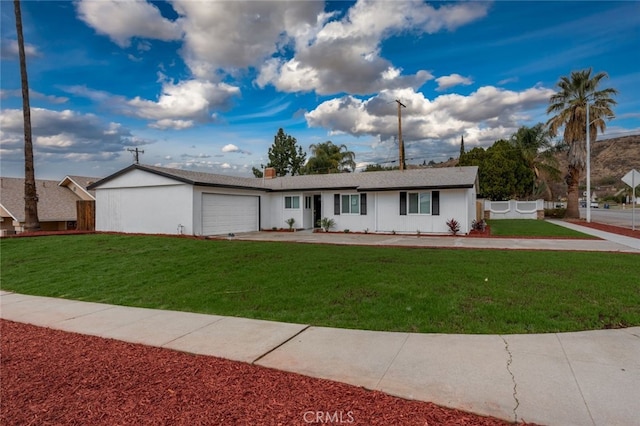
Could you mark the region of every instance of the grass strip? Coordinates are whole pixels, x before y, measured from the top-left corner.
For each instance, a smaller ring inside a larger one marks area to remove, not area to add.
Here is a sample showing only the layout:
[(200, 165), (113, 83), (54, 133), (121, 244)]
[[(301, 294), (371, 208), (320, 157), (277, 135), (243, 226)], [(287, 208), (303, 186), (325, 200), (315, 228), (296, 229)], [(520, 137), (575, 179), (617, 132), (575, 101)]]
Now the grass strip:
[(522, 219), (505, 219), (495, 220), (486, 221), (490, 226), (492, 236), (511, 237), (535, 237), (558, 238), (570, 238), (593, 239), (598, 239), (596, 237), (542, 220)]
[(640, 325), (640, 291), (636, 275), (629, 272), (637, 268), (639, 257), (633, 254), (577, 252), (472, 250), (344, 246), (192, 239), (186, 238), (95, 234), (1, 240), (1, 289), (21, 293), (124, 305), (245, 317), (335, 327), (395, 331), (450, 333), (543, 333)]

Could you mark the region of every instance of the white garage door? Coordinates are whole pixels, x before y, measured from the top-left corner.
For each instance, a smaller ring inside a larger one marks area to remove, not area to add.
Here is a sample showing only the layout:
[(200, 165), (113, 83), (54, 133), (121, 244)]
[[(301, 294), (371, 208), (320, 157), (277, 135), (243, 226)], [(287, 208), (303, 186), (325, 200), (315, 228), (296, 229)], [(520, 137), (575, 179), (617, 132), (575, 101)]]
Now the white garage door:
[(214, 194), (203, 194), (202, 210), (202, 227), (204, 235), (212, 235), (256, 231), (258, 230), (259, 222), (259, 198), (256, 196), (246, 196)]

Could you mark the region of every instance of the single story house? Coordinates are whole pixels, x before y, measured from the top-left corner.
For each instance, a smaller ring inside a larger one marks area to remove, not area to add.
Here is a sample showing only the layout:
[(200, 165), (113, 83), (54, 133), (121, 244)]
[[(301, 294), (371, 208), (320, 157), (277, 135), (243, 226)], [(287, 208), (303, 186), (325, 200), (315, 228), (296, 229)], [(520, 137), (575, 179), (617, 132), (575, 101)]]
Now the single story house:
[[(80, 176), (67, 176), (60, 181), (36, 179), (36, 192), (38, 199), (38, 216), (42, 230), (49, 231), (58, 231), (72, 229), (76, 229), (77, 215), (77, 200), (95, 201), (93, 191), (87, 190), (87, 186), (100, 179)], [(25, 219), (24, 186), (25, 178), (17, 178), (1, 177), (0, 182), (0, 231), (3, 235), (23, 232)]]
[(408, 170), (276, 177), (272, 169), (266, 169), (264, 178), (247, 178), (197, 172), (146, 165), (134, 164), (89, 186), (96, 194), (96, 230), (129, 233), (182, 234), (201, 236), (287, 228), (286, 221), (292, 217), (295, 221), (293, 228), (310, 229), (317, 227), (322, 218), (334, 219), (335, 225), (331, 230), (356, 232), (448, 234), (446, 222), (455, 218), (461, 225), (460, 233), (468, 233), (476, 216), (476, 196), (478, 185), (478, 167), (430, 168)]

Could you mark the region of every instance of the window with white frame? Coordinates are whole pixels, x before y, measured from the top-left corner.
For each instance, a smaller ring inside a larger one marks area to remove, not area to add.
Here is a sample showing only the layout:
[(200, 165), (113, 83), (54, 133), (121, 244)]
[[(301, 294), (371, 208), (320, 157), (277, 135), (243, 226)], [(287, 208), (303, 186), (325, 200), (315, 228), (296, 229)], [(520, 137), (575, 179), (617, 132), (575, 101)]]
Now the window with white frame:
[(352, 214), (367, 215), (367, 197), (366, 193), (361, 193), (357, 194), (334, 194), (334, 215), (347, 214)]
[(300, 197), (298, 196), (285, 196), (285, 209), (299, 209), (300, 207)]
[(350, 194), (348, 195), (341, 195), (341, 214), (360, 214), (360, 194)]
[(420, 214), (437, 216), (440, 215), (440, 191), (436, 191), (417, 193), (410, 193), (402, 191), (399, 194), (399, 215), (416, 214)]
[(312, 205), (312, 198), (310, 196), (306, 196), (305, 199), (305, 209), (311, 209)]
[(431, 214), (431, 192), (426, 192), (424, 193), (408, 193), (408, 214)]

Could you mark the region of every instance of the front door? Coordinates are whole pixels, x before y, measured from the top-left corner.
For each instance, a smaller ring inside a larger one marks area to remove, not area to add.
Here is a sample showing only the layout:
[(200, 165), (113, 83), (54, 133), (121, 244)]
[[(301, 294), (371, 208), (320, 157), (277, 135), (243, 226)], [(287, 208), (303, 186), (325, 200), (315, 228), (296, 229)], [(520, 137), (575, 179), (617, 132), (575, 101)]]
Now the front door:
[(313, 227), (315, 228), (319, 228), (320, 226), (320, 222), (322, 218), (321, 199), (321, 195), (314, 195), (313, 198)]

